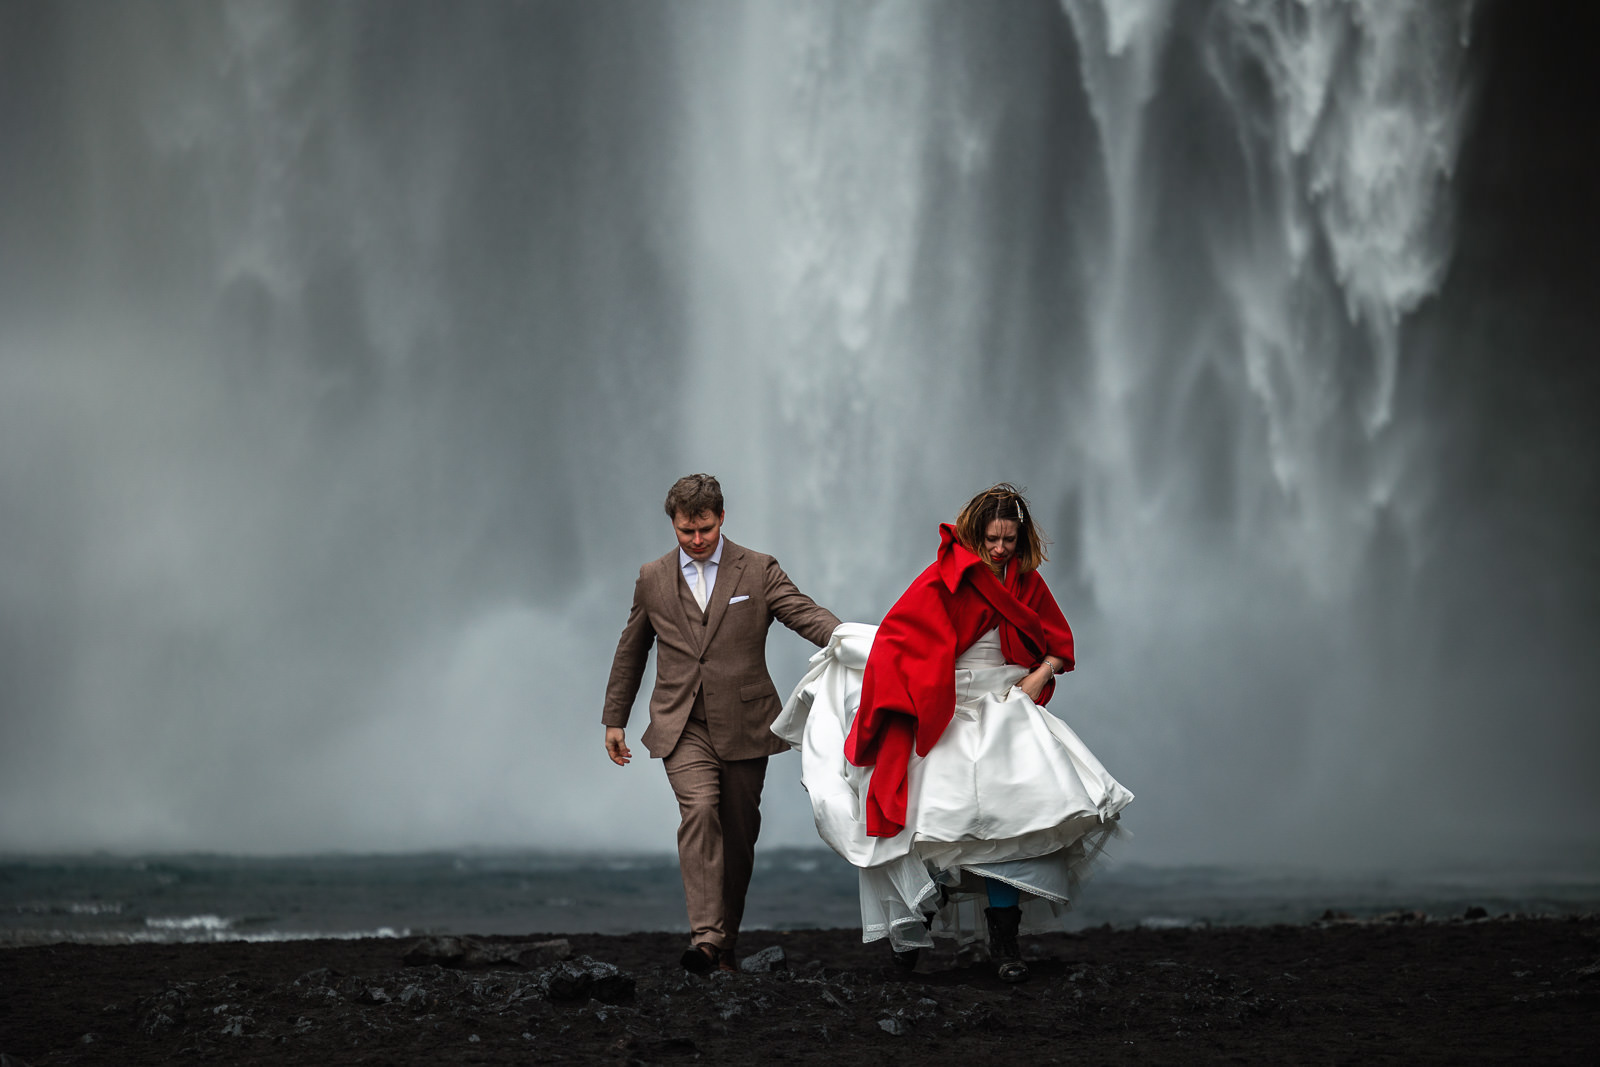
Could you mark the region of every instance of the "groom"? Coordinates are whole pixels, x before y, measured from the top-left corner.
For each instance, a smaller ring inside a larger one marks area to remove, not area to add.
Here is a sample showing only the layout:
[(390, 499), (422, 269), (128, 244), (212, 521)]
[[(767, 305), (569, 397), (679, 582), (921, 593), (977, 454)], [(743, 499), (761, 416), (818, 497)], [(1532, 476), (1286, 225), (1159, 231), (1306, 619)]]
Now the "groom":
[(774, 618), (817, 645), (825, 645), (840, 620), (800, 592), (772, 557), (737, 546), (721, 535), (725, 506), (717, 479), (697, 473), (677, 480), (666, 497), (665, 508), (677, 535), (677, 548), (640, 568), (632, 605), (614, 656), (602, 716), (607, 754), (620, 767), (632, 759), (624, 735), (652, 642), (658, 642), (656, 676), (643, 743), (653, 758), (661, 758), (681, 812), (678, 846), (692, 939), (680, 962), (689, 971), (702, 975), (717, 967), (731, 972), (760, 823), (759, 803), (768, 756), (788, 747), (768, 729), (782, 707), (764, 660), (767, 631)]

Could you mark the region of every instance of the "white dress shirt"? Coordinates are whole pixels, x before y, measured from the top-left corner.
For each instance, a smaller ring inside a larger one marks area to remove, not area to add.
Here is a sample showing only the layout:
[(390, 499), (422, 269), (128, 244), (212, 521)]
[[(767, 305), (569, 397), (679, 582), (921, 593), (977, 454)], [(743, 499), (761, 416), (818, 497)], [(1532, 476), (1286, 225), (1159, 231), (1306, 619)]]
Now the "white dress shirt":
[[(709, 607), (724, 543), (719, 533), (718, 544), (709, 559), (702, 561), (704, 565), (707, 609)], [(681, 571), (691, 591), (695, 589), (697, 578), (696, 562), (680, 547), (679, 555)]]

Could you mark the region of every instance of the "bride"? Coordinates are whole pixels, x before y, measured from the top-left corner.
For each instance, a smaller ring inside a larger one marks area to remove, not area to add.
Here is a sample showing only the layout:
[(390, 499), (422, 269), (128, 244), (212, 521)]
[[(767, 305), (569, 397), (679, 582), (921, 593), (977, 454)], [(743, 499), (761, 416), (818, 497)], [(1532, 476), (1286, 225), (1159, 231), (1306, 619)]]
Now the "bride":
[(938, 556), (897, 601), (879, 626), (843, 623), (818, 654), (771, 729), (802, 753), (802, 776), (822, 838), (859, 869), (864, 941), (887, 938), (899, 964), (914, 968), (919, 948), (932, 946), (932, 934), (961, 938), (960, 906), (984, 900), (990, 954), (1003, 981), (1020, 981), (1028, 974), (1016, 942), (1019, 929), (1059, 915), (1108, 839), (1118, 834), (1118, 812), (1133, 799), (1065, 724), (1042, 708), (1054, 692), (1056, 675), (1074, 668), (1073, 634), (1038, 570), (1046, 543), (1020, 491), (1004, 482), (969, 500), (953, 525), (942, 524)]

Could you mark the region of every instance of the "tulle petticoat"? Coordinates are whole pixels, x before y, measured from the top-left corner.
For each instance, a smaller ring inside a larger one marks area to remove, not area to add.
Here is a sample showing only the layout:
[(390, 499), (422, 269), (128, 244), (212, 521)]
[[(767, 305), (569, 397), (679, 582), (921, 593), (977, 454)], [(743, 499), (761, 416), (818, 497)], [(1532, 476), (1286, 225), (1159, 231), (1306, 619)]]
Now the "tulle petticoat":
[(889, 938), (896, 950), (929, 945), (934, 934), (965, 939), (983, 928), (984, 877), (996, 878), (1024, 890), (1024, 930), (1057, 920), (1110, 840), (1123, 835), (1117, 815), (1132, 798), (1066, 725), (1014, 687), (1027, 670), (1004, 663), (995, 633), (988, 634), (958, 659), (955, 677), (957, 704), (955, 717), (927, 757), (912, 756), (908, 769), (906, 829), (891, 839), (867, 837), (863, 813), (870, 769), (851, 766), (843, 755), (844, 741), (858, 707), (862, 677), (876, 626), (846, 622), (836, 629), (828, 646), (818, 652), (771, 729), (802, 753), (802, 781), (809, 793), (819, 834), (838, 853), (860, 869), (863, 939)]

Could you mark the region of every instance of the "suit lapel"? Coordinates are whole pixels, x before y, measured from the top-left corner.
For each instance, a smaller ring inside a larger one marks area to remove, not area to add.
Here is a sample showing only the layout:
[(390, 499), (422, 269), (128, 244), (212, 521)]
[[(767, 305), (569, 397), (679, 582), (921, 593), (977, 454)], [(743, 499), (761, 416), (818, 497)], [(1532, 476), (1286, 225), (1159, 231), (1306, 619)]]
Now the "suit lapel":
[(680, 629), (686, 641), (692, 645), (700, 645), (699, 632), (704, 629), (697, 619), (691, 619), (679, 593), (679, 586), (684, 580), (679, 564), (679, 550), (675, 549), (660, 561), (662, 565), (658, 577), (658, 589), (660, 597), (668, 606), (666, 610), (679, 622)]
[(737, 588), (737, 583), (744, 566), (744, 550), (724, 538), (722, 558), (718, 566), (718, 573), (708, 606), (708, 618), (704, 629), (704, 642), (701, 647), (702, 652), (711, 641), (720, 625), (727, 608), (729, 599)]

